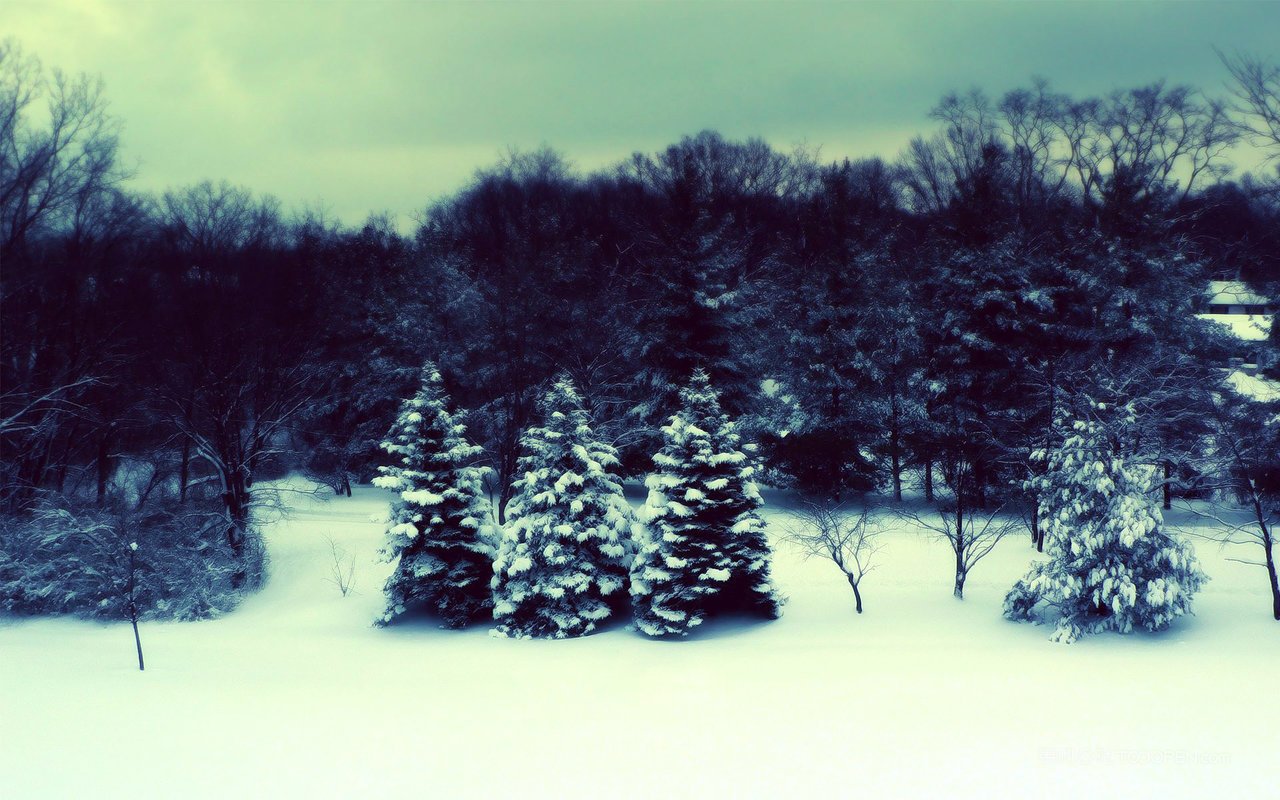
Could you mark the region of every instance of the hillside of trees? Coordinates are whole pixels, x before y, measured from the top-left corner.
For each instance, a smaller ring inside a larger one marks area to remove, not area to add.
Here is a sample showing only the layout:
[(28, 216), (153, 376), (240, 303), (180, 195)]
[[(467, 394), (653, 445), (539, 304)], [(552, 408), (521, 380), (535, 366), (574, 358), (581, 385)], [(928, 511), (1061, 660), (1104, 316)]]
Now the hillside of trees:
[[(518, 475), (523, 431), (539, 423), (538, 401), (559, 374), (571, 377), (601, 439), (616, 448), (624, 475), (646, 474), (689, 377), (702, 368), (746, 438), (757, 442), (767, 482), (825, 498), (874, 489), (900, 500), (906, 485), (953, 507), (1038, 506), (1027, 487), (1064, 398), (1114, 396), (1139, 410), (1125, 447), (1162, 471), (1164, 497), (1195, 491), (1221, 369), (1238, 347), (1217, 324), (1200, 320), (1209, 279), (1239, 280), (1280, 297), (1280, 69), (1257, 60), (1223, 57), (1238, 94), (1219, 97), (1160, 83), (1093, 97), (1067, 97), (1041, 81), (994, 98), (977, 91), (943, 97), (897, 160), (822, 158), (707, 131), (587, 174), (552, 149), (512, 154), (423, 211), (411, 236), (380, 216), (352, 229), (314, 213), (288, 211), (269, 196), (214, 180), (149, 196), (131, 190), (105, 88), (95, 78), (50, 72), (12, 42), (0, 46), (0, 321), (0, 587), (28, 568), (43, 544), (27, 535), (33, 520), (70, 519), (110, 535), (94, 542), (104, 559), (136, 541), (175, 564), (215, 565), (204, 599), (194, 603), (155, 567), (146, 590), (182, 615), (210, 613), (261, 577), (252, 519), (268, 497), (255, 484), (298, 469), (344, 493), (388, 464), (379, 447), (428, 361), (438, 366), (444, 390), (458, 404), (501, 525)], [(8, 607), (57, 612), (80, 602), (66, 597), (4, 598)], [(1244, 148), (1270, 159), (1255, 175), (1239, 175), (1231, 159)], [(1280, 487), (1276, 452), (1250, 468), (1273, 493)]]

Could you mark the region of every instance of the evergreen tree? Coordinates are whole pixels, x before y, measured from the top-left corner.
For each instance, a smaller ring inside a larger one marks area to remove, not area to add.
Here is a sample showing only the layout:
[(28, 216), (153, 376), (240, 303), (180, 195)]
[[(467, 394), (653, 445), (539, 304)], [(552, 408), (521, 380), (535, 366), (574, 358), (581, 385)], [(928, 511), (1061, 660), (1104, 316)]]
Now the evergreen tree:
[(476, 471), (465, 464), (481, 450), (463, 440), (465, 428), (447, 408), (440, 372), (430, 363), (423, 368), (419, 392), (404, 402), (383, 449), (399, 459), (399, 464), (379, 468), (383, 474), (374, 480), (376, 486), (397, 491), (400, 498), (393, 509), (385, 554), (399, 563), (386, 584), (387, 608), (379, 622), (384, 625), (415, 604), (440, 615), (448, 627), (462, 627), (486, 616), (491, 606), (488, 584), (494, 552), (484, 523), (489, 511)]
[(940, 464), (949, 463), (957, 467), (952, 476), (966, 475), (966, 487), (951, 486), (952, 491), (972, 492), (964, 501), (979, 509), (986, 507), (988, 487), (1006, 485), (996, 472), (1011, 443), (1010, 421), (1020, 416), (1020, 408), (1030, 398), (1008, 388), (1019, 385), (1024, 346), (1046, 302), (1028, 278), (1028, 264), (1017, 241), (1003, 239), (973, 247), (939, 246), (933, 254), (938, 268), (924, 288), (929, 306), (940, 310), (935, 323), (922, 319), (923, 381), (927, 417), (911, 432), (914, 446)]
[(1158, 632), (1179, 616), (1191, 612), (1192, 597), (1206, 579), (1189, 544), (1163, 530), (1162, 513), (1150, 497), (1156, 467), (1127, 460), (1124, 446), (1137, 426), (1133, 403), (1118, 406), (1086, 399), (1082, 413), (1058, 418), (1063, 443), (1051, 452), (1039, 451), (1033, 457), (1047, 461), (1046, 473), (1032, 479), (1030, 488), (1038, 495), (1047, 521), (1047, 561), (1034, 563), (1028, 574), (1015, 585), (1005, 600), (1005, 617), (1018, 621), (1035, 620), (1038, 606), (1044, 605), (1059, 614), (1053, 640), (1071, 643), (1084, 634), (1110, 630), (1126, 634), (1136, 628)]
[(877, 269), (877, 254), (851, 254), (847, 246), (834, 255), (823, 254), (792, 286), (795, 302), (787, 305), (793, 316), (787, 319), (786, 335), (775, 336), (778, 374), (801, 410), (791, 414), (786, 422), (772, 426), (787, 431), (785, 436), (760, 437), (775, 464), (795, 481), (795, 487), (803, 492), (837, 496), (846, 488), (865, 490), (875, 486), (875, 468), (861, 452), (877, 438), (880, 421), (872, 396), (876, 384), (876, 369), (869, 356), (878, 345), (885, 330), (868, 310), (881, 299), (870, 297), (871, 274)]
[(681, 394), (682, 408), (662, 430), (666, 444), (654, 458), (658, 472), (649, 477), (646, 511), (649, 533), (631, 568), (631, 592), (639, 630), (651, 636), (684, 635), (713, 614), (748, 610), (775, 619), (781, 604), (770, 579), (769, 561), (771, 554), (759, 512), (762, 501), (754, 481), (757, 460), (742, 448), (733, 424), (722, 411), (706, 372), (697, 369), (689, 386)]
[(679, 409), (681, 384), (699, 364), (706, 368), (721, 391), (721, 402), (734, 415), (749, 412), (760, 373), (752, 358), (763, 349), (757, 339), (769, 322), (782, 244), (779, 232), (788, 212), (782, 199), (797, 176), (797, 165), (761, 140), (733, 142), (706, 130), (650, 156), (637, 154), (620, 169), (624, 186), (633, 186), (645, 200), (630, 208), (634, 240), (626, 249), (635, 265), (627, 281), (635, 333), (622, 349), (633, 370), (626, 393), (631, 404), (627, 413), (635, 428), (655, 434), (629, 443), (624, 454), (628, 467), (641, 472), (656, 448), (660, 425)]
[(541, 402), (544, 427), (530, 427), (522, 438), (521, 471), (509, 509), (509, 519), (493, 570), (494, 614), (498, 634), (516, 638), (565, 638), (590, 633), (625, 600), (626, 564), (631, 552), (631, 511), (614, 470), (619, 462), (614, 448), (596, 438), (577, 392), (567, 377), (559, 378)]

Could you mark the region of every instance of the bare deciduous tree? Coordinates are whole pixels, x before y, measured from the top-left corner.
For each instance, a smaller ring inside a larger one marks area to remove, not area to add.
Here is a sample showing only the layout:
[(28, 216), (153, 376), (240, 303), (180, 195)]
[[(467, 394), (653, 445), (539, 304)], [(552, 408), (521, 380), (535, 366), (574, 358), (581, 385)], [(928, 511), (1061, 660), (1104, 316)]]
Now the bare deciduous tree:
[(1231, 558), (1239, 562), (1264, 568), (1268, 577), (1274, 619), (1280, 622), (1280, 587), (1274, 550), (1276, 527), (1280, 522), (1280, 491), (1275, 483), (1280, 479), (1280, 401), (1258, 402), (1240, 396), (1228, 387), (1212, 394), (1208, 402), (1210, 433), (1213, 449), (1201, 468), (1205, 474), (1218, 477), (1217, 489), (1224, 490), (1244, 507), (1248, 516), (1248, 522), (1238, 523), (1225, 518), (1220, 508), (1213, 506), (1206, 509), (1191, 505), (1191, 511), (1215, 523), (1209, 534), (1199, 534), (1227, 546), (1244, 546), (1261, 550), (1261, 560)]
[[(1060, 195), (1069, 187), (1094, 207), (1114, 206), (1168, 194), (1184, 199), (1207, 179), (1227, 174), (1226, 152), (1240, 137), (1240, 125), (1233, 122), (1223, 104), (1185, 86), (1168, 87), (1162, 82), (1082, 100), (1050, 91), (1047, 81), (1035, 79), (1031, 88), (1010, 91), (996, 104), (979, 90), (945, 96), (929, 115), (944, 126), (934, 137), (913, 139), (904, 156), (904, 185), (915, 208), (927, 212), (945, 209), (965, 182), (984, 168), (984, 150), (995, 144), (1009, 153), (1012, 185), (1020, 208)], [(1259, 78), (1248, 72), (1250, 80), (1266, 82), (1265, 69)], [(1259, 113), (1264, 114), (1273, 108), (1264, 103)]]
[(347, 597), (353, 590), (355, 581), (355, 559), (344, 548), (340, 548), (332, 536), (326, 536), (326, 541), (329, 547), (333, 562), (331, 566), (331, 578), (326, 579), (335, 585), (343, 597)]
[(879, 536), (885, 531), (880, 520), (873, 518), (870, 507), (855, 511), (847, 510), (841, 504), (833, 502), (809, 501), (791, 514), (792, 520), (786, 531), (785, 539), (800, 548), (807, 556), (828, 558), (842, 571), (854, 594), (856, 613), (863, 614), (863, 602), (860, 587), (862, 579), (876, 567), (872, 560), (880, 548)]
[[(1243, 54), (1228, 55), (1218, 50), (1218, 55), (1231, 76), (1230, 90), (1232, 97), (1229, 108), (1235, 128), (1242, 137), (1263, 152), (1263, 165), (1274, 166), (1280, 161), (1280, 64), (1267, 62), (1260, 57)], [(1273, 203), (1280, 199), (1280, 171), (1274, 171), (1260, 179), (1246, 175), (1246, 185), (1255, 189), (1259, 195), (1270, 198)]]
[(208, 180), (181, 190), (166, 192), (161, 201), (163, 222), (167, 229), (166, 233), (180, 245), (184, 254), (204, 272), (217, 272), (222, 263), (245, 251), (264, 249), (278, 243), (284, 233), (280, 222), (278, 201), (269, 196), (256, 200), (248, 190), (234, 186), (224, 181), (216, 185)]
[(1219, 177), (1226, 172), (1225, 153), (1239, 138), (1222, 104), (1184, 86), (1166, 87), (1161, 81), (1147, 86), (1112, 93), (1105, 98), (1072, 106), (1062, 130), (1070, 133), (1071, 168), (1078, 178), (1086, 199), (1100, 205), (1126, 202), (1136, 196), (1148, 196), (1167, 189), (1175, 191), (1184, 199), (1207, 177)]
[(916, 512), (909, 509), (898, 509), (895, 513), (946, 541), (954, 554), (954, 596), (962, 600), (967, 577), (976, 564), (992, 552), (1001, 540), (1020, 525), (1020, 520), (1003, 514), (1003, 506), (990, 510), (981, 510), (976, 503), (974, 466), (964, 459), (943, 459), (940, 464), (944, 478), (954, 495), (941, 504), (936, 515)]
[(5, 416), (0, 417), (0, 435), (34, 432), (39, 430), (49, 416), (79, 408), (72, 398), (81, 390), (96, 383), (97, 379), (85, 376), (53, 388), (35, 397), (18, 390), (0, 392), (0, 401), (4, 406)]
[(163, 406), (172, 424), (192, 443), (193, 456), (209, 466), (219, 482), (226, 515), (225, 538), (239, 559), (244, 557), (255, 499), (252, 491), (256, 470), (264, 460), (280, 453), (288, 426), (309, 399), (312, 374), (307, 364), (273, 368), (238, 358), (227, 370), (198, 368), (188, 396), (168, 395)]
[[(189, 477), (191, 461), (205, 462), (220, 485), (225, 514), (225, 538), (239, 560), (245, 558), (254, 499), (251, 489), (262, 465), (289, 445), (288, 428), (314, 394), (315, 368), (309, 357), (312, 345), (301, 333), (309, 323), (307, 305), (293, 296), (301, 267), (282, 255), (284, 230), (275, 200), (269, 197), (255, 199), (248, 191), (226, 184), (204, 183), (164, 195), (164, 237), (174, 299), (167, 321), (174, 339), (166, 344), (169, 362), (164, 383), (155, 393), (156, 411), (183, 436), (180, 493)], [(237, 587), (246, 576), (237, 575)]]
[(1231, 91), (1234, 99), (1230, 110), (1236, 114), (1235, 123), (1238, 129), (1256, 145), (1271, 151), (1267, 156), (1268, 160), (1280, 159), (1280, 65), (1266, 63), (1262, 58), (1240, 54), (1231, 56), (1218, 51), (1219, 57), (1232, 77)]
[[(118, 121), (108, 113), (101, 79), (86, 75), (70, 76), (56, 69), (47, 75), (39, 60), (24, 53), (13, 39), (0, 40), (0, 254), (13, 254), (36, 230), (69, 220), (93, 195), (108, 191), (127, 175), (116, 164)], [(48, 121), (44, 126), (33, 125), (28, 111), (42, 100), (46, 106), (41, 116)]]

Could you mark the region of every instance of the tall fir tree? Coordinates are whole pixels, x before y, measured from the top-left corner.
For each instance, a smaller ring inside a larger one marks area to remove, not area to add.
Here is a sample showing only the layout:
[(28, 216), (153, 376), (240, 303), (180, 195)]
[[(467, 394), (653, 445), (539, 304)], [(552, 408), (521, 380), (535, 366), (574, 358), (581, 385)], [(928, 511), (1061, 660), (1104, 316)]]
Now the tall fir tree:
[(596, 438), (577, 391), (567, 377), (560, 377), (542, 400), (543, 427), (530, 427), (522, 437), (521, 476), (517, 481), (500, 549), (493, 569), (494, 617), (498, 634), (514, 638), (564, 638), (589, 634), (625, 602), (627, 562), (633, 550), (631, 536), (632, 514), (615, 471), (619, 461), (614, 447)]
[(783, 385), (779, 395), (794, 398), (794, 404), (765, 403), (761, 411), (763, 429), (758, 440), (768, 460), (802, 492), (837, 497), (845, 489), (872, 489), (882, 472), (869, 456), (875, 445), (882, 443), (901, 468), (905, 412), (901, 360), (916, 329), (908, 317), (916, 301), (903, 295), (904, 270), (895, 263), (897, 213), (887, 184), (886, 166), (875, 160), (832, 165), (817, 172), (814, 185), (797, 198), (793, 227), (786, 235), (781, 278), (773, 287), (773, 334), (763, 341), (767, 360), (763, 372)]
[(422, 369), (420, 388), (414, 396), (406, 400), (382, 448), (397, 458), (399, 463), (382, 467), (374, 485), (398, 492), (388, 531), (387, 556), (399, 563), (385, 586), (388, 607), (378, 622), (385, 625), (411, 607), (420, 606), (440, 616), (448, 627), (458, 628), (488, 616), (491, 606), (489, 587), (494, 551), (488, 523), (489, 510), (477, 472), (466, 463), (481, 451), (464, 440), (465, 426), (449, 411), (440, 373), (431, 363)]
[(648, 534), (631, 567), (631, 592), (637, 628), (651, 636), (686, 635), (708, 617), (725, 612), (751, 612), (770, 618), (778, 617), (780, 601), (770, 579), (770, 551), (759, 510), (763, 502), (754, 481), (757, 460), (744, 449), (733, 424), (723, 412), (706, 373), (699, 369), (681, 395), (682, 407), (662, 430), (666, 444), (653, 458), (658, 471), (647, 479), (649, 494), (645, 510)]
[(1051, 639), (1070, 643), (1085, 634), (1111, 630), (1125, 634), (1137, 628), (1152, 631), (1164, 630), (1175, 618), (1191, 612), (1192, 597), (1206, 579), (1189, 544), (1164, 530), (1161, 512), (1149, 494), (1154, 483), (1156, 467), (1126, 459), (1125, 447), (1137, 425), (1133, 404), (1114, 405), (1083, 398), (1074, 414), (1059, 416), (1063, 443), (1051, 452), (1039, 451), (1033, 457), (1048, 461), (1045, 473), (1030, 480), (1045, 515), (1048, 560), (1034, 563), (1027, 575), (1014, 586), (1005, 600), (1005, 617), (1017, 621), (1035, 621), (1042, 606), (1057, 613), (1057, 627)]

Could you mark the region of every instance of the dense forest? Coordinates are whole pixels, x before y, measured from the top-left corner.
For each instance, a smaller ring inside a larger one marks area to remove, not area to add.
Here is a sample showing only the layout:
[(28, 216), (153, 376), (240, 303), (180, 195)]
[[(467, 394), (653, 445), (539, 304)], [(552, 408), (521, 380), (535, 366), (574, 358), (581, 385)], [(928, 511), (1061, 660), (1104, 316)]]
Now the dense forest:
[[(758, 454), (767, 483), (826, 498), (875, 489), (892, 501), (913, 488), (954, 512), (963, 531), (965, 509), (1024, 508), (1037, 537), (1036, 452), (1052, 445), (1054, 415), (1081, 396), (1134, 405), (1123, 447), (1161, 470), (1163, 498), (1209, 490), (1205, 461), (1230, 450), (1204, 444), (1215, 431), (1247, 446), (1264, 441), (1257, 415), (1222, 409), (1214, 389), (1241, 346), (1222, 327), (1203, 319), (1209, 279), (1241, 280), (1275, 298), (1280, 285), (1280, 69), (1257, 59), (1223, 56), (1234, 95), (1157, 84), (1074, 98), (1039, 80), (995, 98), (977, 90), (942, 97), (898, 159), (836, 159), (704, 131), (589, 174), (552, 149), (513, 153), (423, 211), (409, 236), (379, 215), (353, 228), (217, 179), (152, 195), (132, 191), (106, 89), (95, 78), (50, 71), (12, 42), (0, 46), (0, 551), (0, 608), (29, 611), (69, 610), (95, 594), (91, 566), (140, 556), (152, 575), (137, 603), (178, 616), (202, 616), (262, 578), (253, 520), (271, 499), (258, 482), (298, 470), (343, 493), (388, 462), (380, 446), (430, 361), (460, 413), (500, 526), (519, 473), (523, 432), (540, 423), (538, 399), (564, 374), (628, 477), (644, 476), (688, 380), (700, 368)], [(1228, 488), (1277, 492), (1277, 450), (1238, 448)], [(32, 593), (31, 570), (86, 577), (74, 596)], [(55, 523), (102, 535), (72, 547), (40, 534)], [(1243, 176), (1233, 160), (1263, 165)]]

